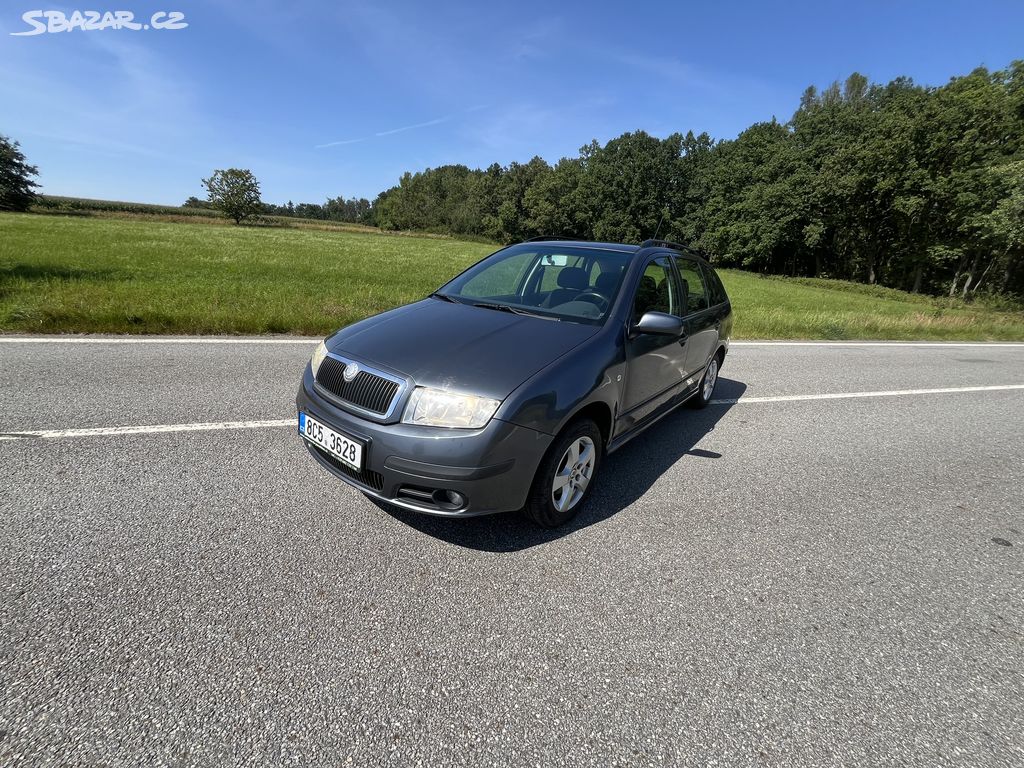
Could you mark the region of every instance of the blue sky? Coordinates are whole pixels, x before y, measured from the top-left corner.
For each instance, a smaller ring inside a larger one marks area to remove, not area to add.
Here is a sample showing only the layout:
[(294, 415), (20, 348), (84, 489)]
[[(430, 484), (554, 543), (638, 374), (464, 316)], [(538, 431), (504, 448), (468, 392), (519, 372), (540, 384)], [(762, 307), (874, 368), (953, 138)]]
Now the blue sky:
[[(397, 182), (401, 172), (455, 162), (477, 167), (540, 156), (552, 162), (594, 139), (603, 142), (625, 131), (642, 129), (659, 136), (691, 129), (727, 139), (758, 120), (789, 118), (807, 84), (823, 86), (856, 70), (881, 83), (901, 74), (934, 86), (983, 64), (997, 69), (1024, 55), (1024, 3), (1016, 2), (698, 2), (612, 2), (269, 2), (265, 0), (150, 3), (122, 0), (101, 8), (130, 10), (143, 22), (157, 10), (180, 10), (190, 26), (180, 31), (112, 30), (13, 36), (28, 28), (20, 16), (41, 4), (6, 1), (0, 13), (0, 132), (20, 141), (47, 193), (177, 204), (190, 195), (204, 196), (199, 181), (214, 168), (247, 167), (257, 173), (266, 201), (318, 202), (337, 195), (370, 197)], [(75, 6), (42, 5), (70, 15)]]

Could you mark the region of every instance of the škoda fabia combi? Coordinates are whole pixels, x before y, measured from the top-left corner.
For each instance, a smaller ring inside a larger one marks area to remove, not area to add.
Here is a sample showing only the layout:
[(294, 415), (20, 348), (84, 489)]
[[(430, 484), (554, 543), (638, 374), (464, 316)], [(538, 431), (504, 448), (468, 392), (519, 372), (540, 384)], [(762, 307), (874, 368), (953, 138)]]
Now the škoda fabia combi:
[(521, 510), (542, 527), (560, 526), (579, 512), (594, 486), (603, 458), (683, 402), (701, 408), (710, 401), (728, 347), (733, 321), (729, 299), (716, 273), (699, 254), (681, 245), (652, 240), (636, 245), (540, 239), (507, 247), (483, 259), (423, 300), (376, 315), (342, 329), (319, 344), (306, 368), (297, 398), (299, 432), (312, 456), (328, 471), (372, 497), (416, 512), (455, 517)]

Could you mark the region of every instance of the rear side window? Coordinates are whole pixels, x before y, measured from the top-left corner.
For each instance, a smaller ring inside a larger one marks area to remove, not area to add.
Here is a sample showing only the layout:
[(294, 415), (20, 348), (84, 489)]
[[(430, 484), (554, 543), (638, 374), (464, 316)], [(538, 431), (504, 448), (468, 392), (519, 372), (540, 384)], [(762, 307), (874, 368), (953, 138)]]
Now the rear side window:
[(706, 276), (712, 305), (724, 303), (729, 300), (723, 285), (715, 270), (708, 265), (703, 265), (703, 269)]
[(675, 257), (677, 266), (682, 280), (682, 289), (687, 314), (697, 312), (706, 309), (710, 306), (709, 294), (703, 273), (698, 263), (691, 259)]

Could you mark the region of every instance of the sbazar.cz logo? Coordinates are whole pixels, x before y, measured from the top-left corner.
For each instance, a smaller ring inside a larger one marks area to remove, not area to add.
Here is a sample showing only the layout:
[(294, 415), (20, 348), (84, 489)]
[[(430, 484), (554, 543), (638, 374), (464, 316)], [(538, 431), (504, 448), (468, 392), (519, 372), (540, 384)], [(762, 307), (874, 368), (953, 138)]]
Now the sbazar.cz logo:
[(29, 10), (22, 15), (22, 19), (31, 29), (9, 33), (16, 36), (24, 36), (75, 31), (94, 31), (110, 29), (119, 30), (123, 29), (135, 31), (146, 30), (179, 30), (188, 27), (184, 13), (179, 11), (157, 11), (146, 21), (136, 21), (134, 13), (130, 11), (73, 11), (69, 15), (61, 11), (53, 10)]

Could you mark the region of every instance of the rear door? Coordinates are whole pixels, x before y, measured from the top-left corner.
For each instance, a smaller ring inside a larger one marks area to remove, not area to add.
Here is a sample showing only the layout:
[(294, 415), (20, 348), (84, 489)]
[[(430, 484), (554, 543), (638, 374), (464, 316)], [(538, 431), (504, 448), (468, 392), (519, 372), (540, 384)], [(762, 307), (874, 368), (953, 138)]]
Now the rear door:
[[(620, 411), (619, 432), (627, 431), (656, 412), (677, 394), (683, 385), (687, 343), (686, 337), (674, 337), (652, 334), (633, 335), (626, 330), (627, 373)], [(646, 311), (656, 311), (681, 316), (683, 311), (682, 296), (669, 255), (660, 255), (651, 259), (646, 266), (634, 291), (633, 305), (630, 326), (638, 321)]]
[(701, 373), (717, 347), (721, 322), (704, 272), (696, 259), (684, 256), (674, 256), (682, 284), (680, 289), (685, 297), (685, 318), (689, 341), (687, 347), (685, 366), (686, 378), (692, 378)]

